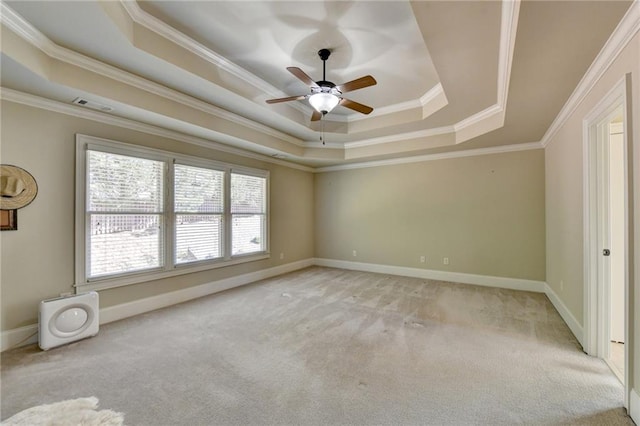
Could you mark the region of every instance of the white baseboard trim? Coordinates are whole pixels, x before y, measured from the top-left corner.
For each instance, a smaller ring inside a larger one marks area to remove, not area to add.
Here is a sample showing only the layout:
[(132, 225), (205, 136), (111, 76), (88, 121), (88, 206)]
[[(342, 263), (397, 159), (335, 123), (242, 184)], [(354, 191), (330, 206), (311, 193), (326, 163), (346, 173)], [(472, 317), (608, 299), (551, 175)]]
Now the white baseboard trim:
[(584, 333), (583, 328), (560, 298), (548, 284), (545, 284), (545, 293), (562, 318), (570, 329), (583, 348), (584, 348)]
[(33, 344), (38, 342), (38, 324), (33, 324), (31, 325), (25, 326), (5, 331), (0, 334), (0, 351), (4, 351), (11, 348)]
[[(545, 282), (513, 278), (498, 277), (443, 271), (356, 262), (319, 258), (307, 259), (220, 280), (196, 286), (161, 294), (106, 308), (100, 309), (100, 325), (159, 309), (258, 281), (314, 265), (361, 271), (396, 275), (501, 288), (545, 293), (580, 343), (583, 344), (583, 328), (556, 294)], [(35, 324), (1, 332), (0, 351), (37, 342), (38, 325)]]
[[(114, 306), (101, 309), (99, 313), (100, 324), (105, 324), (115, 321), (166, 307), (254, 282), (308, 267), (314, 265), (312, 258), (303, 260), (236, 276), (200, 285), (157, 295)], [(0, 351), (1, 351), (38, 342), (38, 325), (35, 324), (1, 332)]]
[(387, 265), (373, 264), (321, 258), (315, 258), (314, 265), (345, 269), (413, 277), (494, 287), (501, 288), (545, 293), (579, 342), (583, 347), (583, 328), (566, 306), (546, 282), (513, 278), (497, 277), (454, 272), (442, 271)]
[(100, 310), (100, 323), (104, 324), (177, 304), (247, 284), (304, 268), (313, 265), (313, 259), (307, 259), (290, 263), (270, 268), (235, 276), (220, 280), (200, 285), (158, 295), (106, 308)]
[(540, 281), (512, 278), (488, 276), (455, 272), (432, 270), (416, 268), (346, 261), (320, 258), (314, 258), (314, 265), (345, 269), (404, 276), (434, 280), (454, 282), (501, 288), (545, 293), (547, 283)]
[(629, 410), (629, 414), (633, 421), (638, 425), (640, 425), (640, 394), (635, 389), (631, 389), (630, 393), (629, 406), (630, 404)]

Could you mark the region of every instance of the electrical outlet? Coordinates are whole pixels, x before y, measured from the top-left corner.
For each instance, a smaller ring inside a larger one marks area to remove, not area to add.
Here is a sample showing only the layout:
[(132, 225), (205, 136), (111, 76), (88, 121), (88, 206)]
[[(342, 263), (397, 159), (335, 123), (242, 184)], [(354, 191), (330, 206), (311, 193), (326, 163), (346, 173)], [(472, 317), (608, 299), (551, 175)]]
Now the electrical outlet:
[(420, 256), (420, 263), (425, 263), (426, 261), (426, 257), (424, 256)]
[(445, 265), (449, 265), (449, 259), (448, 257), (444, 257), (443, 260), (443, 264)]
[(352, 253), (354, 258), (355, 257), (357, 256), (357, 251), (355, 250), (354, 249)]
[(284, 253), (280, 253), (280, 258), (281, 260), (284, 259)]

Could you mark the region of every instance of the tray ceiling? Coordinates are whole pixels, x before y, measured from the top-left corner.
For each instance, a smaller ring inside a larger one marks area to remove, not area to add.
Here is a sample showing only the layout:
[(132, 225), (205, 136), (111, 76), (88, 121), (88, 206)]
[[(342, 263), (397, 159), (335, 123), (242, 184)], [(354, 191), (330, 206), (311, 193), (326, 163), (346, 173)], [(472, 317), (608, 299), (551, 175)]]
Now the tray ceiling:
[[(21, 92), (70, 105), (77, 96), (112, 107), (109, 116), (141, 122), (312, 167), (535, 142), (540, 140), (632, 2), (628, 1), (454, 1), (391, 1), (321, 2), (311, 1), (184, 1), (67, 1), (2, 1), (2, 76), (3, 98)], [(375, 108), (369, 116), (339, 106), (324, 118), (325, 146), (319, 142), (320, 123), (310, 121), (312, 110), (305, 100), (267, 106), (265, 99), (309, 93), (306, 86), (285, 70), (290, 66), (299, 67), (316, 80), (322, 79), (322, 65), (316, 51), (327, 47), (333, 52), (327, 63), (327, 79), (339, 84), (371, 73), (379, 84), (349, 93), (349, 98)]]

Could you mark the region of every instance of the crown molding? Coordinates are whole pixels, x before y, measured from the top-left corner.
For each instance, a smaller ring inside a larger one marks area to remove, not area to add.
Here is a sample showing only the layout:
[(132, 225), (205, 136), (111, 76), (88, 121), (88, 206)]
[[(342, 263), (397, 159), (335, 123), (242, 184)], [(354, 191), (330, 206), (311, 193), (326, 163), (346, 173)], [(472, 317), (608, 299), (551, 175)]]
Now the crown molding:
[(193, 53), (218, 67), (223, 69), (239, 79), (269, 95), (276, 96), (287, 96), (284, 93), (255, 75), (227, 59), (181, 32), (172, 27), (145, 11), (139, 6), (137, 1), (125, 0), (120, 0), (120, 2), (133, 21), (141, 25), (187, 50)]
[(355, 114), (349, 114), (337, 120), (332, 119), (331, 121), (348, 122), (354, 122), (382, 116), (395, 113), (400, 113), (411, 109), (418, 108), (424, 109), (429, 103), (435, 100), (440, 96), (444, 96), (446, 100), (446, 95), (440, 82), (435, 85), (419, 98), (404, 102), (377, 108), (369, 115)]
[[(479, 123), (499, 113), (503, 113), (506, 108), (515, 43), (519, 16), (520, 0), (502, 0), (500, 37), (496, 103), (488, 108), (462, 120), (453, 125), (456, 132)], [(331, 119), (331, 121), (344, 122), (358, 121), (415, 108), (423, 108), (440, 95), (447, 96), (440, 82), (424, 94), (420, 98), (380, 108), (376, 108), (370, 116), (352, 114), (339, 119)]]
[(344, 149), (356, 148), (375, 145), (410, 140), (451, 133), (454, 131), (453, 127), (449, 126), (445, 127), (435, 128), (386, 136), (385, 136), (357, 141), (344, 143)]
[[(196, 55), (217, 67), (222, 69), (251, 86), (254, 87), (270, 97), (283, 97), (288, 95), (260, 78), (210, 49), (143, 10), (139, 5), (137, 1), (125, 0), (120, 0), (120, 2), (133, 21), (137, 23)], [(295, 103), (288, 104), (303, 113), (308, 114), (308, 110), (303, 105)]]
[(210, 104), (123, 70), (94, 59), (58, 45), (53, 42), (3, 2), (0, 2), (0, 21), (21, 37), (42, 51), (49, 57), (80, 67), (89, 71), (179, 103), (217, 117), (268, 135), (300, 147), (304, 146), (301, 140), (290, 135)]
[(520, 4), (520, 0), (504, 0), (502, 4), (501, 25), (498, 73), (497, 92), (497, 103), (503, 110), (506, 109), (506, 105), (510, 80), (511, 68), (513, 60), (519, 15)]
[(180, 132), (133, 120), (95, 111), (3, 87), (0, 87), (0, 100), (11, 102), (102, 123), (135, 131), (141, 132), (235, 155), (307, 172), (317, 173), (404, 164), (483, 155), (539, 149), (544, 148), (540, 142), (527, 143), (443, 153), (399, 158), (393, 159), (314, 168), (282, 160), (275, 157), (244, 150), (203, 138), (187, 135)]
[(475, 149), (435, 154), (429, 154), (417, 156), (357, 163), (325, 167), (321, 167), (314, 169), (314, 173), (318, 173), (368, 168), (396, 165), (439, 160), (477, 156), (539, 149), (543, 149), (542, 143), (538, 142), (527, 143)]
[[(497, 81), (497, 86), (496, 103), (458, 122), (453, 125), (454, 131), (458, 133), (473, 126), (480, 126), (486, 121), (498, 116), (501, 124), (504, 125), (504, 116), (506, 108), (511, 71), (511, 67), (513, 59), (519, 14), (520, 0), (503, 0), (502, 5), (499, 57)], [(467, 137), (456, 143), (461, 143), (469, 139)]]
[[(443, 94), (446, 100), (446, 94), (440, 82), (439, 81), (436, 85), (419, 98), (419, 103), (423, 108)], [(448, 104), (448, 99), (447, 102)]]
[(2, 1), (0, 1), (0, 22), (6, 26), (22, 38), (34, 45), (39, 47), (43, 51), (50, 48), (47, 44), (54, 44), (46, 37), (12, 9)]
[(541, 142), (544, 147), (547, 147), (555, 135), (566, 122), (589, 93), (614, 61), (635, 35), (640, 29), (640, 1), (635, 0), (633, 2), (601, 50), (598, 54), (585, 74), (582, 78), (569, 98), (544, 135)]
[[(140, 8), (137, 1), (119, 0), (131, 18), (139, 24), (195, 54), (214, 65), (223, 69), (254, 87), (274, 97), (288, 95), (281, 91), (255, 75), (247, 71)], [(502, 5), (500, 41), (499, 54), (497, 104), (503, 107), (506, 103), (519, 13), (520, 0), (503, 0)], [(373, 115), (364, 116), (360, 114), (334, 115), (326, 120), (341, 123), (358, 121), (400, 112), (415, 108), (422, 108), (442, 94), (446, 95), (442, 86), (439, 82), (419, 98), (375, 109)], [(310, 109), (301, 104), (291, 103), (290, 105), (305, 114), (309, 113)]]
[[(317, 143), (301, 140), (292, 136), (184, 94), (60, 46), (54, 43), (1, 1), (0, 19), (7, 27), (51, 57), (71, 64), (171, 100), (256, 131), (304, 148), (315, 147)], [(507, 91), (512, 59), (520, 0), (509, 1), (504, 0), (502, 4), (502, 12), (498, 82), (498, 103), (451, 126), (430, 129), (344, 143), (344, 149), (354, 148), (407, 140), (457, 132), (480, 123), (504, 111), (501, 102), (506, 102)], [(136, 2), (120, 1), (133, 20), (141, 19), (148, 28), (173, 41), (192, 52), (263, 90), (269, 89), (263, 83), (275, 90), (273, 87), (229, 61), (143, 11)], [(439, 83), (417, 100), (381, 108), (386, 114), (403, 111), (403, 107), (423, 107), (435, 99), (446, 94)], [(340, 149), (339, 144), (335, 143), (327, 148)], [(266, 161), (273, 158), (261, 155), (260, 160)], [(344, 116), (345, 121), (353, 121), (350, 116)], [(255, 144), (253, 141), (241, 140), (245, 143)], [(211, 147), (211, 142), (206, 141), (206, 146)], [(233, 139), (233, 136), (225, 135), (226, 138)], [(304, 105), (298, 105), (305, 111)]]
[(498, 104), (495, 104), (467, 118), (456, 123), (452, 127), (455, 132), (458, 132), (471, 126), (478, 124), (487, 119), (492, 117), (497, 114), (505, 112), (502, 106)]
[[(308, 172), (313, 172), (313, 168), (285, 161), (265, 155), (237, 148), (221, 143), (185, 134), (180, 132), (104, 113), (29, 94), (0, 86), (0, 99), (28, 106), (98, 122), (105, 124), (145, 133), (227, 153), (283, 166), (290, 168)], [(254, 143), (245, 139), (246, 143)]]

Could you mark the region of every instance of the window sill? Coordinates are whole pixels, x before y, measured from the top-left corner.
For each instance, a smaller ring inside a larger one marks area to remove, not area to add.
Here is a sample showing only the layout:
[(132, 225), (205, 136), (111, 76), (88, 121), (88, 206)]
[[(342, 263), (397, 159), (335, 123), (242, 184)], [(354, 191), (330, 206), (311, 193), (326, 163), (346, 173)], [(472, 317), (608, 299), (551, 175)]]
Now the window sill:
[(103, 290), (147, 282), (192, 273), (221, 268), (271, 258), (269, 253), (262, 252), (257, 254), (240, 255), (229, 260), (216, 261), (211, 263), (192, 265), (178, 265), (170, 270), (166, 270), (150, 272), (145, 272), (112, 278), (96, 279), (86, 282), (75, 284), (76, 292), (95, 291)]

